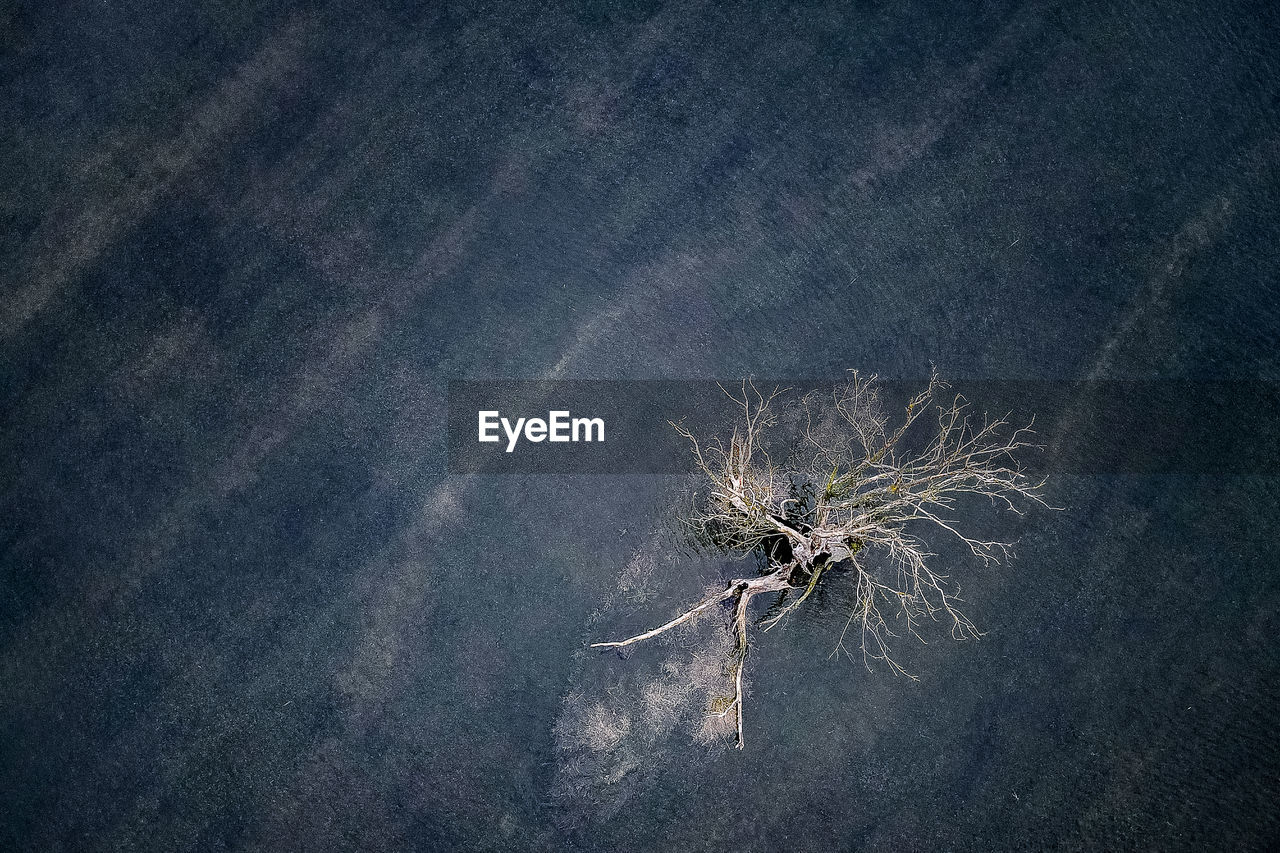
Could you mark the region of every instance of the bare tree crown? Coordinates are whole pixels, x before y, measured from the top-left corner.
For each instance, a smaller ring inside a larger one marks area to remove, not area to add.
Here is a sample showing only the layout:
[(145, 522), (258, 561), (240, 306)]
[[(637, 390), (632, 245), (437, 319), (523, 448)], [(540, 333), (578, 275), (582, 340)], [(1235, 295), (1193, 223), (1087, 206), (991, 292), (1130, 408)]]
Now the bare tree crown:
[[(734, 719), (737, 747), (743, 747), (743, 674), (748, 648), (748, 605), (756, 594), (777, 592), (782, 596), (772, 614), (759, 624), (766, 632), (810, 599), (826, 573), (838, 566), (852, 570), (854, 601), (832, 655), (859, 653), (865, 662), (882, 661), (895, 672), (910, 676), (890, 655), (891, 619), (902, 632), (919, 637), (917, 630), (924, 621), (943, 621), (957, 639), (979, 636), (979, 631), (961, 610), (958, 586), (930, 566), (931, 555), (919, 534), (931, 528), (955, 537), (984, 562), (997, 562), (1010, 555), (1010, 543), (970, 537), (955, 512), (958, 499), (973, 494), (1018, 514), (1027, 503), (1044, 505), (1043, 484), (1028, 478), (1016, 457), (1031, 445), (1029, 426), (1009, 431), (1008, 419), (972, 418), (967, 401), (958, 395), (944, 397), (949, 387), (934, 373), (925, 389), (908, 402), (903, 420), (891, 429), (881, 403), (875, 378), (852, 372), (849, 380), (828, 394), (811, 393), (800, 400), (799, 442), (776, 464), (766, 445), (778, 423), (777, 402), (782, 392), (762, 393), (751, 383), (744, 383), (737, 394), (725, 391), (742, 411), (730, 437), (702, 441), (681, 425), (672, 424), (687, 439), (710, 492), (685, 521), (698, 537), (729, 553), (761, 555), (764, 568), (757, 577), (736, 579), (663, 625), (625, 640), (597, 643), (594, 647), (622, 648), (659, 635), (732, 601), (733, 652), (726, 666), (726, 695), (710, 704), (708, 715)], [(874, 565), (867, 557), (877, 551), (885, 558)]]

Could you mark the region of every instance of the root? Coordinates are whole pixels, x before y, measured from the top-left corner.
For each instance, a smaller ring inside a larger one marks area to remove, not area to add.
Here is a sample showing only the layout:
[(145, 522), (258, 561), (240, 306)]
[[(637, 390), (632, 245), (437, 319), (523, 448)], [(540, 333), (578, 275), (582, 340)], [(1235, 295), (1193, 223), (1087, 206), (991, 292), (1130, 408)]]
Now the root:
[(733, 698), (724, 709), (718, 712), (709, 712), (709, 716), (722, 717), (733, 711), (736, 722), (736, 747), (742, 749), (745, 744), (743, 725), (743, 673), (749, 645), (748, 638), (747, 611), (751, 598), (756, 594), (791, 588), (787, 579), (792, 566), (784, 566), (765, 576), (752, 579), (734, 579), (724, 591), (708, 597), (664, 625), (625, 640), (594, 643), (591, 648), (620, 648), (652, 638), (691, 620), (712, 607), (731, 598), (735, 598), (733, 625), (736, 641), (730, 672), (733, 688)]

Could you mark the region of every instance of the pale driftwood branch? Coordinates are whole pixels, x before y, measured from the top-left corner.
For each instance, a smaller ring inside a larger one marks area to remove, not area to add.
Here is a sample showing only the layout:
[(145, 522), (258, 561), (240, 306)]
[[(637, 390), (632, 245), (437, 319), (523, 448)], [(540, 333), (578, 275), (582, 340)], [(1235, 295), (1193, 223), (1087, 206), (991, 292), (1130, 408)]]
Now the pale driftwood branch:
[(709, 597), (670, 621), (659, 627), (630, 638), (620, 641), (602, 642), (590, 644), (592, 648), (603, 648), (607, 647), (618, 648), (628, 646), (657, 636), (667, 631), (692, 620), (708, 609), (732, 596), (736, 592), (736, 588), (731, 584), (729, 588), (723, 592)]

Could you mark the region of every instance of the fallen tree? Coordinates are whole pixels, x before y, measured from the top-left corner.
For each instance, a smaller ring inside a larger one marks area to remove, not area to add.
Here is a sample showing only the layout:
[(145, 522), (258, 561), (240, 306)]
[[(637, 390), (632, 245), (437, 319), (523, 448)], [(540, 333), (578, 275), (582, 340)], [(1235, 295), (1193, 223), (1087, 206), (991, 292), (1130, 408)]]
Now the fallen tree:
[[(874, 376), (865, 378), (855, 373), (829, 395), (804, 396), (799, 441), (782, 464), (775, 464), (765, 441), (778, 422), (775, 404), (782, 392), (763, 393), (747, 382), (737, 395), (726, 391), (742, 411), (731, 438), (702, 441), (681, 425), (672, 424), (690, 443), (699, 470), (709, 483), (709, 495), (684, 520), (697, 537), (730, 554), (760, 556), (763, 569), (757, 576), (738, 578), (666, 623), (628, 639), (592, 644), (599, 648), (622, 648), (659, 636), (728, 602), (732, 607), (733, 652), (725, 667), (727, 694), (713, 702), (707, 713), (720, 718), (733, 714), (738, 749), (743, 747), (743, 676), (749, 645), (749, 606), (755, 595), (780, 592), (781, 598), (759, 626), (768, 631), (805, 603), (834, 568), (852, 569), (855, 600), (832, 654), (860, 652), (863, 662), (881, 661), (895, 672), (910, 676), (891, 656), (888, 641), (894, 635), (886, 615), (912, 636), (924, 621), (943, 621), (958, 640), (981, 634), (960, 608), (959, 587), (929, 566), (931, 555), (915, 532), (932, 527), (957, 538), (983, 562), (997, 562), (1010, 555), (1010, 543), (972, 538), (952, 515), (960, 498), (977, 495), (1018, 514), (1027, 503), (1043, 504), (1042, 483), (1028, 479), (1016, 456), (1031, 446), (1029, 426), (1009, 432), (1007, 419), (970, 419), (967, 402), (959, 395), (937, 402), (948, 386), (934, 374), (926, 388), (907, 403), (904, 420), (892, 430), (881, 406)], [(872, 553), (885, 557), (872, 566)]]

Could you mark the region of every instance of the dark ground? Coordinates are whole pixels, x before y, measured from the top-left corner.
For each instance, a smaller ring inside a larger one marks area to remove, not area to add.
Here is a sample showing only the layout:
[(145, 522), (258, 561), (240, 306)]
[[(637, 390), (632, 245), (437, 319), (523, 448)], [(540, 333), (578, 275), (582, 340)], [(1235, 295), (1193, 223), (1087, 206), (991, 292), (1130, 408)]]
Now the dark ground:
[[(659, 520), (672, 481), (660, 477), (446, 476), (443, 424), (449, 378), (833, 377), (849, 367), (912, 379), (929, 371), (981, 379), (1177, 378), (1275, 381), (1280, 375), (1280, 22), (1266, 4), (895, 4), (341, 5), (7, 2), (0, 17), (0, 849), (599, 849), (1271, 849), (1280, 842), (1277, 478), (1273, 475), (1059, 476), (1050, 491), (1065, 510), (1006, 522), (1020, 559), (1001, 571), (963, 570), (983, 641), (909, 651), (919, 683), (825, 660), (840, 615), (834, 602), (757, 645), (749, 749), (684, 760), (677, 743), (659, 771), (633, 775), (599, 797), (553, 797), (559, 772), (552, 730), (569, 695), (650, 660), (574, 656), (603, 626), (590, 616)], [(662, 594), (620, 626), (650, 624), (680, 603)], [(715, 573), (656, 579), (681, 600)], [(1087, 423), (1090, 400), (1066, 408)]]

